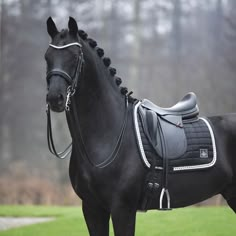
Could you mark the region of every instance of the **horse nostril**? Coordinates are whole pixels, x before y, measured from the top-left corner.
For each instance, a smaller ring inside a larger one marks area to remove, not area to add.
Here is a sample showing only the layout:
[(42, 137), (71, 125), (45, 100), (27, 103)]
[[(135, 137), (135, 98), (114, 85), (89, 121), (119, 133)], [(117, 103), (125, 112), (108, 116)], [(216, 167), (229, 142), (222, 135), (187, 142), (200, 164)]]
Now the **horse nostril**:
[(62, 105), (64, 101), (64, 98), (62, 94), (60, 94), (57, 96), (58, 100), (58, 105)]
[(46, 100), (47, 104), (49, 104), (51, 108), (56, 108), (60, 107), (61, 108), (64, 104), (65, 101), (64, 98), (63, 94), (59, 93), (48, 93), (46, 96)]

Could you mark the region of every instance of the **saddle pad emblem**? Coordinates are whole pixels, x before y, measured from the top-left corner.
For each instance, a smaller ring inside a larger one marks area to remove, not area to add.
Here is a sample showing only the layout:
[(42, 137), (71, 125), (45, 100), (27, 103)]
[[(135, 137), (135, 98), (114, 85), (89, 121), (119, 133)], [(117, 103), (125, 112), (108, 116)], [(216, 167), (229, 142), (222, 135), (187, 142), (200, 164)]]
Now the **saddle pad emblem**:
[(200, 158), (208, 158), (208, 149), (200, 149)]

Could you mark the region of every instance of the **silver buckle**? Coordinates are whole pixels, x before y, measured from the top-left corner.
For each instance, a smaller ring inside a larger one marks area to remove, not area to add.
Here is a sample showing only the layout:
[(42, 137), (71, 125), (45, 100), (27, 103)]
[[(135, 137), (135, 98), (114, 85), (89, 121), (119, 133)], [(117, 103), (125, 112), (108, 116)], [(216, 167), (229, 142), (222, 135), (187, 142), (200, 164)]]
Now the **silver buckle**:
[(67, 97), (65, 107), (65, 109), (67, 112), (70, 111), (71, 98), (75, 93), (75, 89), (72, 89), (72, 86), (69, 86), (67, 89)]

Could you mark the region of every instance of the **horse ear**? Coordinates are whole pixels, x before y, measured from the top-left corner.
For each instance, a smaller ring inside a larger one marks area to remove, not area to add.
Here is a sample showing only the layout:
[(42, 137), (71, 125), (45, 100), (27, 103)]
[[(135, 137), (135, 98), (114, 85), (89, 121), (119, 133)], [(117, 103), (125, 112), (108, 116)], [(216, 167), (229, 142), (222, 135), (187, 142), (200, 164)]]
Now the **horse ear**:
[(76, 20), (72, 17), (69, 17), (69, 20), (68, 25), (69, 31), (72, 35), (76, 36), (78, 32), (78, 28)]
[(52, 37), (50, 38), (54, 38), (54, 37), (58, 32), (57, 28), (52, 18), (50, 16), (47, 21), (47, 28), (48, 34)]

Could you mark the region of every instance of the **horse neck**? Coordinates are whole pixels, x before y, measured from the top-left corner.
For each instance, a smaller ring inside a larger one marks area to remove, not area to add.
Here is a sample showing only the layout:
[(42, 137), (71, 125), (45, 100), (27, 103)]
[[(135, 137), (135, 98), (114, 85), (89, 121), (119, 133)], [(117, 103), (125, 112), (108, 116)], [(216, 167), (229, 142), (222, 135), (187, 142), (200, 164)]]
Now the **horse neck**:
[(71, 114), (74, 118), (72, 122), (68, 122), (71, 131), (72, 139), (80, 132), (85, 147), (88, 147), (91, 158), (95, 158), (93, 162), (97, 163), (102, 161), (112, 151), (111, 147), (115, 146), (119, 134), (125, 117), (125, 99), (123, 95), (121, 95), (119, 89), (115, 83), (114, 79), (110, 75), (108, 70), (104, 65), (102, 60), (97, 56), (95, 51), (87, 46), (83, 45), (84, 58), (85, 60), (83, 71), (83, 75), (78, 86), (78, 90), (72, 100), (72, 109)]

